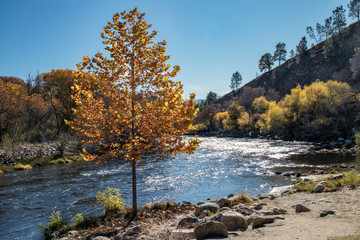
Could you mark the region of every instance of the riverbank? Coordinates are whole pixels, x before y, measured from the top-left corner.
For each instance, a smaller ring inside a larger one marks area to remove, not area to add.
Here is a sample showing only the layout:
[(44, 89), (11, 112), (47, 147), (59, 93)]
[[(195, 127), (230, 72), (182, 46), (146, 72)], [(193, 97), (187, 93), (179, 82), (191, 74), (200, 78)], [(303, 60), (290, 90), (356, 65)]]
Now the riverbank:
[[(360, 233), (360, 188), (355, 186), (360, 185), (360, 178), (359, 173), (352, 173), (329, 175), (316, 175), (304, 177), (302, 181), (298, 180), (295, 186), (282, 187), (267, 194), (260, 195), (256, 198), (252, 198), (244, 194), (233, 195), (209, 202), (211, 203), (199, 202), (195, 207), (185, 200), (182, 205), (166, 204), (155, 204), (142, 209), (142, 216), (136, 221), (126, 223), (124, 219), (113, 219), (94, 228), (84, 230), (72, 231), (58, 239), (64, 240), (81, 239), (111, 240), (128, 239), (141, 239), (145, 240), (158, 239), (184, 240), (189, 239), (208, 239), (217, 236), (226, 239), (262, 239), (266, 240), (287, 239), (321, 240), (346, 239), (360, 239)], [(305, 189), (300, 183), (314, 183), (311, 189)], [(324, 186), (320, 191), (318, 184)]]

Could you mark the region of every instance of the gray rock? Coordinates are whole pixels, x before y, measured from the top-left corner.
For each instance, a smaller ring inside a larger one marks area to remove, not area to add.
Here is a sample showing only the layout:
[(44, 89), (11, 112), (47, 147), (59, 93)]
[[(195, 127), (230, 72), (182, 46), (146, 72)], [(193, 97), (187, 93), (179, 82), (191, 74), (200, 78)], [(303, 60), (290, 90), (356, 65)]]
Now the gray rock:
[(198, 206), (202, 204), (205, 204), (205, 202), (201, 201), (197, 203)]
[(229, 199), (227, 198), (223, 198), (219, 199), (216, 203), (219, 205), (220, 209), (221, 207), (225, 207), (229, 206)]
[(230, 211), (232, 210), (228, 207), (223, 207), (221, 208), (220, 208), (219, 212)]
[(110, 238), (102, 236), (98, 236), (92, 239), (93, 240), (110, 240)]
[(176, 229), (171, 232), (170, 239), (173, 240), (182, 240), (193, 239), (195, 238), (194, 229)]
[(305, 206), (301, 204), (297, 204), (296, 206), (295, 204), (295, 212), (298, 213), (303, 212), (307, 212), (312, 211), (306, 207)]
[(197, 240), (203, 239), (211, 237), (228, 237), (228, 232), (227, 228), (223, 223), (214, 221), (210, 221), (199, 225), (194, 229), (194, 233)]
[(253, 218), (251, 222), (252, 222), (252, 229), (258, 228), (264, 226), (264, 225), (269, 223), (273, 223), (276, 218), (272, 217), (265, 217), (257, 216)]
[(201, 219), (203, 219), (209, 215), (209, 211), (207, 210), (203, 210), (200, 214), (198, 218)]
[(337, 141), (340, 142), (344, 142), (346, 140), (343, 138), (339, 137)]
[[(196, 217), (188, 216), (190, 217), (186, 217), (180, 220), (177, 226), (177, 229), (182, 228), (193, 228), (193, 225), (198, 222), (198, 219)], [(203, 210), (206, 211), (208, 210)]]
[(190, 207), (192, 206), (191, 202), (187, 201), (182, 201), (182, 202), (181, 206), (185, 206)]
[[(125, 232), (123, 236), (132, 236), (141, 232), (141, 228), (140, 226), (136, 226), (129, 229), (129, 230)], [(101, 240), (100, 238), (99, 240)]]
[(223, 212), (220, 220), (227, 228), (229, 230), (243, 229), (244, 231), (247, 227), (247, 225), (246, 221), (243, 216), (239, 213), (232, 211), (226, 211), (228, 212)]
[(292, 185), (288, 185), (286, 186), (278, 187), (274, 187), (271, 191), (270, 193), (272, 196), (276, 198), (281, 196), (287, 193), (294, 191), (294, 186)]
[(220, 208), (218, 204), (214, 203), (204, 203), (206, 204), (202, 204), (197, 207), (195, 211), (195, 215), (198, 216), (199, 216), (202, 211), (205, 210), (209, 210), (211, 212), (216, 213)]
[(330, 214), (335, 215), (335, 212), (330, 210), (327, 210), (323, 211), (321, 214), (320, 212), (320, 217), (324, 217)]
[(257, 210), (261, 210), (263, 207), (264, 206), (268, 204), (264, 203), (260, 203), (262, 202), (258, 203), (254, 205), (253, 204), (253, 209)]
[(325, 186), (321, 183), (320, 183), (316, 184), (316, 185), (313, 191), (315, 193), (320, 193), (324, 191), (325, 190)]
[(253, 214), (254, 211), (253, 210), (246, 207), (237, 207), (235, 210), (240, 213), (244, 215), (248, 216), (252, 214)]

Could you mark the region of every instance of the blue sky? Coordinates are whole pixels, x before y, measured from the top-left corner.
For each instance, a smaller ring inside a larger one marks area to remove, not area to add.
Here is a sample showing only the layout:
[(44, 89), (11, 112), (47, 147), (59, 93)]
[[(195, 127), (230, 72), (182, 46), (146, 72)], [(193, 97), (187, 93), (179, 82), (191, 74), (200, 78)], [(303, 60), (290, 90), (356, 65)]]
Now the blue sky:
[[(250, 81), (259, 73), (258, 60), (266, 52), (274, 53), (276, 43), (284, 42), (288, 51), (295, 48), (302, 36), (306, 35), (306, 26), (314, 26), (318, 22), (323, 23), (325, 18), (331, 16), (333, 9), (340, 5), (346, 6), (351, 0), (203, 0), (60, 0), (0, 0), (0, 76), (13, 76), (26, 79), (28, 75), (50, 71), (52, 69), (76, 69), (76, 64), (82, 60), (83, 55), (93, 56), (97, 51), (103, 52), (104, 46), (101, 42), (100, 33), (107, 22), (111, 20), (114, 13), (138, 7), (140, 12), (146, 12), (146, 21), (153, 25), (153, 29), (158, 31), (158, 40), (167, 39), (167, 54), (171, 55), (170, 64), (180, 65), (181, 70), (176, 79), (183, 83), (186, 97), (194, 91), (198, 98), (205, 98), (209, 90), (224, 95), (230, 91), (229, 85), (232, 73), (239, 71), (243, 78), (243, 83)], [(348, 24), (353, 21), (348, 19)]]

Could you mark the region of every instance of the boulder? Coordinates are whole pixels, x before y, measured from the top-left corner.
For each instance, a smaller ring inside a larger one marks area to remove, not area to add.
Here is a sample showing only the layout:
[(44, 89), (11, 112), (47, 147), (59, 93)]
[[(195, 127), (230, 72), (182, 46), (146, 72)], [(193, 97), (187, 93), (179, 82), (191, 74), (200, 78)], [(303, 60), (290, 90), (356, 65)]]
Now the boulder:
[(223, 212), (220, 220), (227, 228), (229, 230), (234, 230), (241, 229), (245, 230), (247, 228), (247, 224), (246, 221), (243, 216), (239, 213), (232, 211), (225, 211), (227, 212)]
[(202, 224), (199, 224), (194, 230), (194, 234), (197, 240), (199, 240), (211, 237), (228, 237), (228, 232), (227, 228), (223, 223), (214, 221), (210, 221)]
[(271, 195), (275, 198), (279, 197), (287, 193), (294, 191), (294, 186), (292, 185), (289, 185), (280, 187), (275, 187), (270, 191), (270, 195)]
[(173, 240), (182, 240), (193, 239), (195, 238), (194, 229), (176, 229), (171, 232), (170, 239)]
[(204, 203), (206, 204), (202, 204), (197, 207), (195, 211), (195, 215), (198, 216), (199, 216), (202, 211), (205, 210), (209, 210), (211, 212), (216, 213), (220, 208), (218, 204), (214, 203)]
[[(180, 220), (177, 226), (177, 229), (182, 228), (193, 228), (193, 225), (198, 222), (198, 219), (195, 217), (189, 216), (187, 217), (186, 217)], [(206, 211), (208, 210), (203, 210)]]
[(229, 206), (229, 202), (230, 202), (228, 198), (223, 198), (219, 199), (216, 203), (219, 205), (220, 209), (221, 207), (225, 207)]
[(295, 212), (298, 213), (303, 212), (307, 212), (312, 211), (306, 207), (305, 206), (301, 204), (297, 204), (296, 206), (295, 204)]
[(321, 183), (320, 183), (316, 184), (316, 185), (313, 191), (315, 193), (320, 193), (324, 191), (325, 190), (325, 186)]

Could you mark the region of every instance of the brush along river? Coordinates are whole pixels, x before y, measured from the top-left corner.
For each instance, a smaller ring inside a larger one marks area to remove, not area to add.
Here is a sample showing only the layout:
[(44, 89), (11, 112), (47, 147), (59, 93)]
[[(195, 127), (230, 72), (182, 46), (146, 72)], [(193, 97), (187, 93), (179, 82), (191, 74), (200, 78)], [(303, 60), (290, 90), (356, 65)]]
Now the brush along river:
[[(163, 202), (168, 201), (179, 202), (186, 200), (194, 204), (200, 201), (224, 197), (231, 193), (242, 193), (243, 191), (254, 196), (268, 192), (275, 186), (289, 185), (292, 178), (276, 175), (276, 171), (293, 171), (297, 172), (329, 166), (340, 163), (360, 165), (355, 156), (336, 154), (306, 154), (313, 145), (302, 142), (292, 142), (258, 139), (245, 139), (208, 137), (199, 139), (203, 141), (194, 155), (182, 155), (173, 159), (155, 160), (150, 157), (145, 161), (145, 165), (137, 167), (138, 189), (138, 201), (140, 205), (150, 202)], [(131, 164), (119, 160), (103, 164), (85, 163), (60, 166), (50, 166), (27, 171), (9, 173), (0, 175), (0, 239), (41, 239), (42, 237), (38, 224), (48, 222), (52, 211), (61, 211), (63, 219), (68, 221), (78, 213), (83, 212), (87, 214), (101, 214), (100, 210), (94, 208), (96, 194), (109, 186), (119, 188), (126, 203), (130, 205), (131, 193)]]

